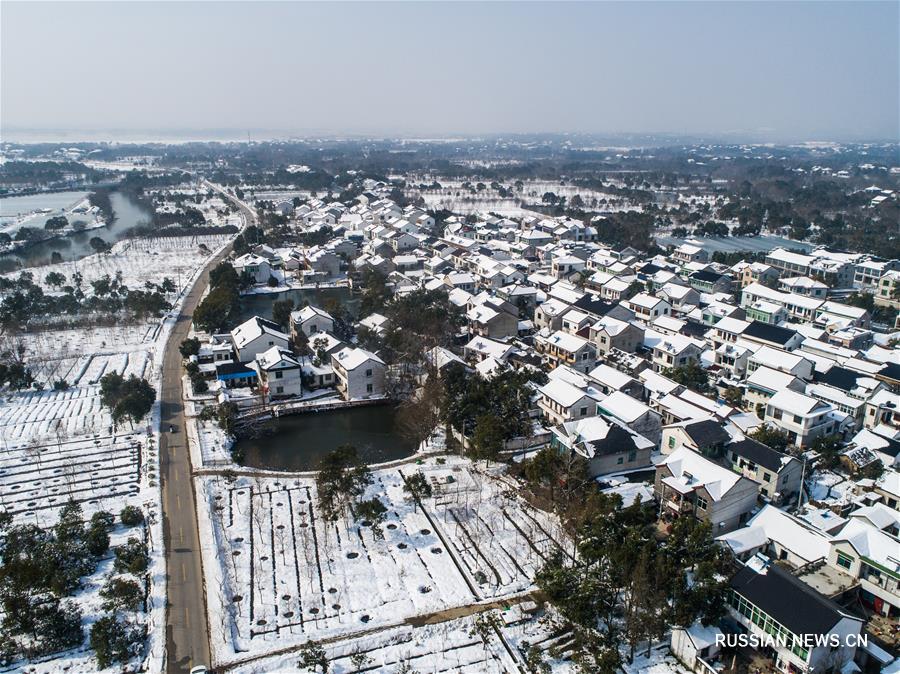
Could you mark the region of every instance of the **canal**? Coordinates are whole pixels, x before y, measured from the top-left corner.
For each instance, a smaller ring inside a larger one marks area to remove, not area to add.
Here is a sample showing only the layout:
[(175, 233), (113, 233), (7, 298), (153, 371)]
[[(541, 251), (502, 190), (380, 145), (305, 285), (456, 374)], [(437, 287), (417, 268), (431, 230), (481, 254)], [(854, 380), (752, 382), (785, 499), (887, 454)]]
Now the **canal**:
[[(150, 221), (150, 214), (141, 206), (124, 194), (115, 191), (109, 196), (115, 216), (113, 223), (97, 229), (92, 229), (39, 243), (19, 251), (0, 255), (0, 271), (11, 271), (18, 267), (31, 267), (50, 263), (52, 252), (58, 252), (66, 262), (80, 259), (94, 252), (89, 242), (94, 237), (99, 237), (110, 245), (128, 237), (133, 228), (147, 225)], [(59, 193), (55, 195), (33, 195), (38, 196), (59, 198), (60, 194), (70, 195), (73, 193)], [(27, 221), (22, 226), (35, 226), (35, 222)], [(14, 208), (10, 204), (6, 208)]]
[(401, 431), (396, 407), (391, 405), (376, 405), (286, 416), (273, 421), (271, 431), (258, 438), (244, 438), (237, 441), (234, 451), (244, 453), (243, 465), (257, 468), (287, 471), (306, 471), (315, 470), (323, 456), (340, 445), (349, 444), (357, 448), (360, 457), (367, 465), (409, 457), (416, 451), (413, 442), (407, 439)]

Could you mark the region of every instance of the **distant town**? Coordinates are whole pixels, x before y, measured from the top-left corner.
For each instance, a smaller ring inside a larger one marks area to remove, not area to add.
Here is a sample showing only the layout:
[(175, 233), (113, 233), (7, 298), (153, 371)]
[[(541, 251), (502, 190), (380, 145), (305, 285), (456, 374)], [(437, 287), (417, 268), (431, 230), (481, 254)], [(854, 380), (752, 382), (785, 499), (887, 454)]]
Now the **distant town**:
[(4, 672), (455, 672), (707, 674), (900, 672), (900, 170), (897, 143), (756, 145), (683, 138), (605, 138), (573, 134), (419, 140), (335, 139), (248, 142), (3, 144), (0, 149), (0, 666)]

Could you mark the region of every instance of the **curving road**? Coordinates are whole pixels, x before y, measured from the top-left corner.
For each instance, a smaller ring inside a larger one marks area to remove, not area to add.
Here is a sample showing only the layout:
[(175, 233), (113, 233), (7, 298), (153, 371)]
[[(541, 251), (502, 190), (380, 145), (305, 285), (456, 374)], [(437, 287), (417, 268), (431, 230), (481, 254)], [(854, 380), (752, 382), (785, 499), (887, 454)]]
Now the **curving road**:
[[(209, 637), (203, 576), (192, 469), (185, 428), (181, 381), (182, 373), (182, 360), (178, 347), (189, 334), (192, 316), (206, 288), (210, 270), (231, 252), (230, 244), (222, 252), (211, 258), (186, 295), (164, 351), (160, 397), (161, 405), (160, 464), (163, 514), (163, 536), (167, 560), (167, 621), (166, 636), (167, 672), (174, 674), (188, 673), (192, 666), (210, 665)], [(244, 226), (255, 223), (255, 216), (249, 208), (212, 183), (205, 183), (240, 207)], [(168, 432), (170, 426), (174, 426), (175, 433)]]

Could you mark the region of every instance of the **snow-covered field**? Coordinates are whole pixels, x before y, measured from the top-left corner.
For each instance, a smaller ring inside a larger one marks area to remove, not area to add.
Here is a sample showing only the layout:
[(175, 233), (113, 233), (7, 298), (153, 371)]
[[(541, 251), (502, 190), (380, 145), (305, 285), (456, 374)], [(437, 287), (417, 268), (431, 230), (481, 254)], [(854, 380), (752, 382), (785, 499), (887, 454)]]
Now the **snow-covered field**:
[[(415, 619), (492, 600), (512, 599), (532, 590), (534, 575), (549, 553), (566, 541), (557, 520), (531, 508), (517, 496), (514, 486), (496, 474), (476, 470), (468, 461), (449, 457), (442, 466), (433, 458), (374, 471), (374, 481), (363, 498), (379, 497), (388, 509), (381, 539), (367, 523), (345, 518), (335, 523), (324, 522), (318, 507), (315, 480), (308, 477), (264, 477), (244, 475), (230, 483), (217, 474), (198, 478), (198, 501), (202, 526), (213, 534), (204, 544), (204, 560), (214, 656), (217, 665), (238, 660), (246, 654), (263, 654), (313, 639), (337, 638), (398, 625)], [(403, 490), (403, 478), (420, 469), (432, 485), (434, 494), (418, 509)]]
[[(111, 370), (146, 378), (159, 390), (161, 354), (173, 320), (171, 313), (163, 318), (139, 322), (122, 319), (122, 324), (108, 327), (79, 327), (21, 335), (26, 351), (26, 362), (45, 390), (7, 393), (0, 403), (0, 504), (12, 514), (15, 522), (52, 526), (57, 520), (59, 507), (71, 498), (81, 503), (86, 519), (101, 509), (117, 515), (125, 505), (141, 506), (148, 520), (151, 587), (145, 619), (151, 634), (143, 662), (146, 671), (161, 671), (165, 644), (165, 578), (158, 480), (158, 434), (159, 404), (137, 428), (126, 422), (114, 429), (109, 412), (101, 406), (99, 379)], [(174, 305), (181, 301), (182, 292), (210, 257), (229, 237), (211, 236), (130, 240), (117, 243), (110, 254), (93, 255), (80, 260), (33, 269), (35, 282), (43, 282), (50, 270), (64, 273), (68, 284), (76, 271), (81, 274), (86, 292), (90, 292), (90, 280), (120, 274), (123, 285), (142, 289), (146, 281), (161, 284), (166, 276), (178, 282), (178, 292), (168, 298)], [(84, 648), (39, 664), (22, 664), (10, 671), (35, 672), (97, 672), (97, 664), (85, 643)], [(98, 592), (111, 563), (106, 558), (74, 598), (82, 609), (85, 633), (101, 614)], [(126, 532), (134, 537), (138, 532), (117, 526), (112, 544), (120, 543)], [(58, 391), (45, 385), (63, 379), (69, 387)]]
[[(398, 672), (405, 664), (414, 672), (496, 673), (526, 671), (519, 667), (522, 651), (527, 651), (527, 645), (535, 645), (545, 652), (565, 635), (556, 635), (546, 621), (530, 620), (522, 624), (502, 626), (497, 633), (490, 632), (484, 640), (474, 629), (476, 619), (473, 615), (437, 623), (416, 626), (406, 625), (386, 629), (377, 633), (348, 638), (323, 646), (329, 661), (329, 671), (338, 674), (366, 671), (377, 672)], [(273, 672), (298, 672), (309, 671), (298, 667), (298, 653), (294, 653), (249, 661), (230, 670), (238, 674), (261, 674)], [(547, 661), (553, 663), (553, 671), (559, 674), (575, 671), (571, 664), (553, 660), (547, 655)], [(496, 614), (502, 618), (510, 611), (498, 610)]]
[[(529, 181), (524, 183), (522, 190), (503, 198), (486, 183), (486, 189), (473, 193), (461, 186), (464, 181), (440, 179), (441, 189), (428, 189), (420, 190), (416, 185), (423, 182), (427, 185), (433, 179), (429, 178), (411, 180), (407, 191), (409, 195), (422, 196), (427, 208), (435, 209), (445, 209), (464, 214), (477, 212), (481, 213), (494, 212), (506, 217), (521, 217), (529, 215), (542, 215), (537, 212), (524, 207), (523, 204), (540, 204), (544, 193), (552, 192), (558, 196), (565, 196), (568, 200), (578, 194), (589, 207), (595, 197), (599, 202), (603, 199), (602, 208), (607, 211), (632, 210), (642, 210), (641, 206), (630, 202), (616, 195), (574, 185), (563, 185), (547, 181)], [(478, 181), (472, 179), (470, 183), (474, 187)], [(503, 183), (505, 187), (512, 187), (510, 183)]]
[[(121, 282), (129, 288), (143, 289), (146, 282), (160, 284), (167, 277), (175, 281), (179, 289), (183, 288), (189, 278), (204, 262), (209, 256), (209, 251), (215, 251), (231, 238), (228, 234), (195, 236), (128, 239), (117, 242), (109, 253), (89, 256), (78, 260), (43, 266), (32, 270), (35, 282), (40, 284), (52, 270), (66, 276), (66, 284), (70, 284), (76, 272), (81, 274), (86, 293), (90, 291), (90, 282), (105, 276), (115, 278), (121, 272)], [(18, 277), (19, 271), (5, 275), (10, 278)], [(44, 290), (52, 292), (52, 288), (48, 286)]]

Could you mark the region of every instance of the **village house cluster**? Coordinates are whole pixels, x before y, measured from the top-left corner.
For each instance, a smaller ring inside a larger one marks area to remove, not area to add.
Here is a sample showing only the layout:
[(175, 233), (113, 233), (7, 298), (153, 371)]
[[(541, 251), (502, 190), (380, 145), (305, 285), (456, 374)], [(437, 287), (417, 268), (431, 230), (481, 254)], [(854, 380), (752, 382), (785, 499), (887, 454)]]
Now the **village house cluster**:
[[(332, 239), (318, 246), (282, 248), (261, 245), (232, 261), (238, 273), (252, 279), (252, 291), (353, 286), (367, 269), (381, 274), (395, 296), (421, 289), (442, 291), (466, 318), (454, 346), (430, 355), (438, 367), (457, 361), (489, 380), (508, 367), (544, 370), (547, 383), (534, 387), (532, 448), (545, 445), (586, 458), (592, 475), (616, 487), (629, 474), (653, 476), (643, 495), (656, 501), (661, 521), (688, 516), (709, 522), (720, 543), (732, 551), (740, 569), (730, 583), (729, 619), (748, 633), (802, 635), (812, 632), (859, 635), (866, 629), (891, 644), (900, 614), (900, 357), (893, 325), (875, 325), (869, 312), (845, 301), (854, 291), (872, 293), (878, 306), (900, 307), (900, 263), (869, 255), (832, 252), (823, 248), (805, 254), (778, 248), (754, 260), (729, 265), (713, 262), (701, 243), (687, 243), (651, 257), (631, 248), (617, 250), (601, 243), (604, 218), (585, 223), (564, 217), (451, 216), (438, 223), (426, 210), (392, 202), (383, 184), (371, 182), (352, 204), (312, 199), (298, 206), (286, 201), (275, 206), (299, 232), (330, 228)], [(313, 303), (291, 312), (289, 327), (255, 315), (225, 334), (207, 335), (196, 360), (221, 400), (280, 402), (334, 394), (347, 401), (386, 397), (389, 368), (379, 355), (335, 334), (335, 317)], [(868, 661), (891, 658), (872, 640), (869, 648), (785, 645), (763, 650), (781, 671), (850, 671)], [(716, 652), (715, 628), (697, 627), (673, 633), (673, 651), (699, 671)], [(355, 317), (354, 330), (383, 335), (389, 319), (377, 313)], [(821, 464), (826, 447), (838, 457), (829, 471)], [(778, 448), (765, 443), (766, 433), (784, 439)]]

